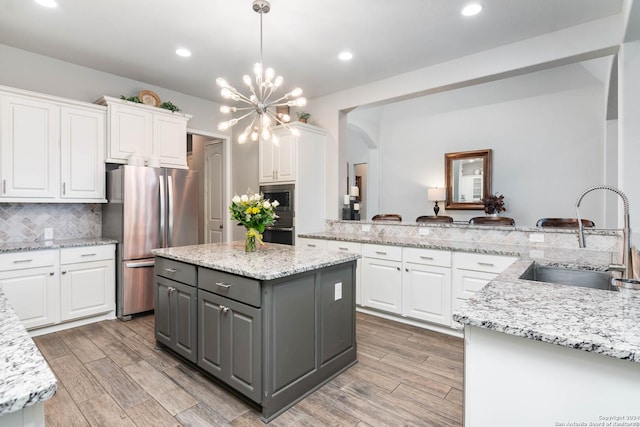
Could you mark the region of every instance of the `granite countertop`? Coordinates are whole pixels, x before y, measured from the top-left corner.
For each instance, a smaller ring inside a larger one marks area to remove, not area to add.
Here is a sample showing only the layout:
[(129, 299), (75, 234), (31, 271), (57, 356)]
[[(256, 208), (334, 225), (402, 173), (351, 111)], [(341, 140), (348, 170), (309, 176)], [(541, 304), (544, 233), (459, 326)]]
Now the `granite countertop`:
[[(460, 323), (544, 342), (601, 354), (640, 363), (640, 290), (621, 289), (619, 292), (523, 280), (518, 278), (534, 260), (524, 258), (517, 261), (454, 312), (453, 319)], [(544, 264), (593, 269), (604, 269), (604, 265), (590, 264), (570, 264), (535, 260)]]
[(617, 292), (518, 279), (532, 262), (576, 268), (604, 270), (610, 262), (610, 252), (578, 248), (572, 249), (545, 248), (522, 245), (503, 245), (492, 243), (439, 240), (428, 239), (423, 236), (403, 237), (322, 232), (310, 234), (301, 234), (300, 237), (445, 250), (498, 255), (516, 256), (520, 258), (454, 312), (453, 319), (461, 323), (540, 341), (601, 354), (640, 363), (640, 291), (623, 289)]
[(257, 252), (246, 253), (244, 249), (244, 242), (237, 242), (195, 245), (160, 249), (155, 249), (151, 251), (157, 256), (172, 259), (259, 280), (270, 280), (347, 262), (360, 258), (360, 254), (352, 254), (335, 251), (320, 251), (287, 245), (266, 243), (258, 246)]
[(43, 250), (50, 249), (56, 249), (88, 246), (112, 244), (117, 243), (117, 240), (99, 237), (95, 238), (83, 238), (58, 240), (19, 242), (10, 242), (0, 243), (0, 253)]
[(569, 249), (533, 246), (500, 244), (496, 243), (486, 243), (482, 241), (472, 241), (438, 240), (423, 236), (404, 237), (391, 235), (383, 236), (372, 234), (349, 234), (341, 233), (321, 232), (308, 234), (299, 234), (298, 237), (307, 238), (373, 244), (391, 245), (404, 247), (476, 253), (537, 259), (542, 259), (565, 262), (577, 262), (583, 264), (599, 263), (603, 265), (609, 262), (610, 252), (588, 249)]
[(0, 291), (0, 373), (0, 416), (6, 413), (13, 412), (48, 399), (54, 395), (57, 387), (56, 378), (33, 341), (28, 334), (1, 290)]

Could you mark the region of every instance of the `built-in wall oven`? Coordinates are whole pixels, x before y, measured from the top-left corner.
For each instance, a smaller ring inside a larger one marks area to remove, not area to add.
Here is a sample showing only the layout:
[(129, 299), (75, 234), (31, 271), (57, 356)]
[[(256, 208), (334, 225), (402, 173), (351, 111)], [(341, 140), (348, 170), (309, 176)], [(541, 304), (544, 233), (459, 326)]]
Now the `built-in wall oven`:
[(260, 186), (260, 191), (264, 196), (264, 198), (272, 201), (278, 201), (279, 205), (274, 209), (279, 218), (276, 221), (272, 226), (268, 226), (263, 234), (263, 241), (267, 242), (294, 245), (295, 236), (295, 213), (294, 208), (295, 188), (294, 184), (274, 184), (272, 185), (264, 185)]

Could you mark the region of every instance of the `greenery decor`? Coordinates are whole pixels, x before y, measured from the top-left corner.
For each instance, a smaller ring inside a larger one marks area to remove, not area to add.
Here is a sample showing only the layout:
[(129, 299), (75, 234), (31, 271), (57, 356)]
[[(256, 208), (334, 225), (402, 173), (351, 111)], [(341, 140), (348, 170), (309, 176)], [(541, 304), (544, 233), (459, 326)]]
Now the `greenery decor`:
[(484, 210), (486, 214), (497, 214), (501, 212), (506, 211), (504, 200), (504, 196), (502, 194), (498, 196), (497, 194), (492, 194), (487, 197), (480, 200), (484, 206)]
[(232, 219), (237, 221), (246, 228), (245, 250), (253, 253), (256, 249), (256, 242), (262, 244), (262, 234), (267, 226), (273, 224), (278, 217), (273, 210), (280, 204), (277, 200), (272, 202), (265, 200), (261, 194), (257, 194), (249, 195), (245, 194), (241, 196), (237, 195), (233, 197), (231, 205), (229, 207)]
[[(161, 103), (158, 107), (161, 108), (169, 110), (173, 112), (180, 112), (181, 110), (176, 105), (169, 101), (166, 101)], [(136, 94), (136, 96), (126, 97), (122, 95), (121, 94), (120, 99), (131, 102), (138, 103), (142, 103), (142, 102)]]
[(298, 117), (300, 121), (306, 123), (310, 117), (310, 113), (302, 111), (298, 112), (297, 113)]

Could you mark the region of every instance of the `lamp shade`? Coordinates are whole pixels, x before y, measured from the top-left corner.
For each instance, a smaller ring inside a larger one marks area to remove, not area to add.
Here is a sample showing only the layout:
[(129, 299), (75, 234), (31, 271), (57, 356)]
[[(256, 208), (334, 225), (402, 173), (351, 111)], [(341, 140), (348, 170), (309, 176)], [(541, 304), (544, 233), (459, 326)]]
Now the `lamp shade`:
[(428, 200), (431, 201), (440, 201), (445, 200), (445, 188), (428, 188)]

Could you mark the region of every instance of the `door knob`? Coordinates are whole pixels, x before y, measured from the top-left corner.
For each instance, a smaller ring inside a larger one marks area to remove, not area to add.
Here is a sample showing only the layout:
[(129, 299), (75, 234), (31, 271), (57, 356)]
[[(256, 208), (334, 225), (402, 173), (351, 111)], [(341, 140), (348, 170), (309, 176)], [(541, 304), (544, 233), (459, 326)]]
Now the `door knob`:
[(221, 306), (221, 311), (223, 314), (228, 312), (229, 310), (229, 308), (225, 306)]
[(219, 226), (220, 229), (223, 229), (223, 225), (221, 223)]

